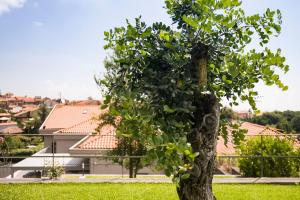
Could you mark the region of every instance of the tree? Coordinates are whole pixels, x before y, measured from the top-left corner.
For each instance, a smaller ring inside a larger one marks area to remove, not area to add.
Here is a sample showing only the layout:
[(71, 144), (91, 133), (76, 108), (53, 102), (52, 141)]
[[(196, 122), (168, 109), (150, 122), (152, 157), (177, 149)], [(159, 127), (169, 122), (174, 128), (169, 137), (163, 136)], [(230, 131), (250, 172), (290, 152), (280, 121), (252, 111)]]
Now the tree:
[(300, 133), (300, 114), (296, 115), (291, 121), (291, 125), (293, 129), (294, 130), (298, 133)]
[(5, 166), (8, 162), (8, 159), (4, 157), (6, 157), (9, 156), (10, 152), (10, 147), (6, 140), (6, 137), (0, 137), (0, 153), (2, 158), (1, 161)]
[[(141, 21), (141, 17), (137, 18), (134, 24), (127, 22), (127, 27), (119, 27), (104, 33), (106, 42), (105, 49), (110, 49), (111, 55), (105, 62), (106, 74), (104, 78), (96, 82), (102, 86), (105, 99), (102, 108), (108, 108), (108, 114), (102, 119), (113, 124), (116, 118), (121, 119), (117, 127), (117, 136), (122, 137), (128, 137), (139, 140), (147, 149), (147, 159), (155, 160), (157, 168), (163, 169), (168, 176), (173, 175), (173, 179), (177, 184), (178, 197), (182, 200), (211, 200), (215, 198), (212, 192), (212, 182), (216, 152), (216, 148), (219, 126), (224, 127), (224, 122), (219, 125), (220, 109), (220, 98), (227, 98), (231, 104), (238, 105), (237, 100), (248, 101), (254, 111), (258, 111), (254, 99), (258, 95), (254, 85), (261, 80), (268, 85), (275, 85), (284, 90), (288, 89), (280, 80), (275, 70), (280, 69), (287, 73), (289, 67), (284, 63), (285, 59), (281, 54), (280, 48), (274, 52), (266, 47), (271, 36), (279, 34), (281, 29), (281, 15), (279, 10), (275, 11), (268, 9), (262, 15), (258, 14), (247, 16), (241, 8), (241, 1), (235, 0), (166, 0), (166, 9), (177, 29), (175, 29), (162, 23), (155, 23), (150, 26)], [(254, 35), (257, 35), (261, 50), (247, 49)], [(127, 123), (138, 123), (138, 129), (128, 130)]]
[(221, 110), (220, 119), (228, 120), (229, 121), (236, 120), (238, 118), (236, 114), (232, 109), (227, 107), (223, 107)]
[(39, 107), (38, 114), (39, 120), (40, 118), (40, 123), (42, 124), (45, 120), (47, 117), (49, 113), (49, 110), (45, 104), (41, 104)]
[(281, 121), (282, 117), (283, 116), (278, 113), (272, 112), (268, 112), (264, 113), (260, 116), (256, 116), (251, 119), (249, 119), (249, 121), (262, 125), (272, 125), (277, 124)]
[(39, 107), (37, 114), (37, 115), (25, 122), (26, 123), (21, 124), (21, 128), (23, 128), (25, 134), (38, 134), (38, 131), (40, 127), (45, 120), (48, 115), (49, 111), (45, 105), (43, 104), (42, 103)]
[(278, 111), (262, 113), (264, 114), (257, 116), (246, 120), (248, 121), (263, 125), (270, 125), (289, 133), (292, 132), (299, 132), (300, 130), (299, 124), (300, 120), (300, 112), (298, 111), (291, 111), (287, 110), (282, 112)]
[[(144, 167), (142, 156), (146, 155), (145, 154), (145, 147), (137, 140), (132, 140), (132, 138), (122, 137), (118, 139), (118, 142), (117, 147), (109, 152), (109, 154), (116, 156), (121, 156), (126, 158), (124, 158), (118, 159), (120, 158), (114, 158), (113, 161), (118, 163), (126, 167), (129, 171), (129, 178), (136, 178), (138, 171), (139, 170)], [(129, 157), (124, 157), (127, 156)]]

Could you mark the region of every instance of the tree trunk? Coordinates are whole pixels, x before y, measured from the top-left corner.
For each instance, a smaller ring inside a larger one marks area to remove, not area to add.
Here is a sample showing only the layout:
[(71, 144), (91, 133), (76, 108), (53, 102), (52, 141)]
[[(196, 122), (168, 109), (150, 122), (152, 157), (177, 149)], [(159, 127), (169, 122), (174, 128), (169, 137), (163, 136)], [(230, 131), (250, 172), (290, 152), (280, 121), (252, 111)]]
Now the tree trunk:
[(129, 158), (129, 178), (134, 178), (134, 174), (133, 176), (134, 172), (132, 158)]
[(135, 162), (134, 163), (135, 167), (134, 172), (134, 178), (136, 178), (139, 168), (140, 160), (140, 158), (135, 158)]
[[(134, 178), (133, 173), (134, 175), (134, 171), (133, 158), (129, 157), (129, 164), (128, 162), (129, 166), (128, 165), (129, 169), (129, 178)], [(129, 152), (129, 156), (132, 156), (132, 142), (130, 139)]]
[[(187, 136), (187, 140), (192, 146), (193, 152), (199, 152), (199, 156), (195, 158), (192, 169), (188, 171), (190, 177), (184, 180), (180, 180), (179, 187), (176, 189), (180, 200), (216, 200), (212, 192), (212, 182), (214, 169), (215, 165), (216, 147), (219, 125), (220, 106), (218, 100), (214, 94), (208, 93), (203, 94), (200, 90), (195, 91), (194, 104), (196, 108), (194, 115), (194, 125), (192, 131)], [(194, 66), (194, 71), (196, 75), (195, 82), (199, 83), (200, 89), (206, 87), (207, 73), (201, 71), (207, 70), (205, 65), (207, 64), (207, 48), (201, 46), (197, 50), (195, 55), (192, 57)]]

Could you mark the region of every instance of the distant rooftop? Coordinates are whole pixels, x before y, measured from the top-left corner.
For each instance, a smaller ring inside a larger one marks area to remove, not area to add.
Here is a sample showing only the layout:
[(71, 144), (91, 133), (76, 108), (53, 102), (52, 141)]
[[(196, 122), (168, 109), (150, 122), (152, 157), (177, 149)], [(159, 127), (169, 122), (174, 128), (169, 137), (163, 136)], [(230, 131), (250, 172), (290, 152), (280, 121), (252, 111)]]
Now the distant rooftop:
[[(278, 130), (274, 128), (269, 127), (256, 124), (248, 122), (242, 122), (240, 128), (242, 129), (246, 129), (248, 132), (247, 131), (246, 136), (252, 136), (262, 134), (267, 135), (280, 134), (282, 133)], [(224, 139), (220, 136), (219, 135), (217, 146), (217, 154), (220, 155), (234, 155), (235, 153), (235, 147), (232, 140), (233, 139), (231, 133), (232, 129), (228, 128), (229, 132), (228, 141), (227, 145), (224, 144)]]
[(92, 119), (87, 119), (89, 120), (84, 121), (67, 128), (56, 131), (55, 134), (67, 135), (70, 134), (86, 135), (92, 133), (94, 133), (97, 127), (98, 127), (98, 123), (97, 121)]
[(67, 105), (57, 104), (52, 110), (45, 121), (40, 128), (40, 130), (49, 129), (59, 129), (72, 128), (74, 126), (80, 127), (78, 124), (91, 119), (100, 115), (101, 111), (99, 105)]

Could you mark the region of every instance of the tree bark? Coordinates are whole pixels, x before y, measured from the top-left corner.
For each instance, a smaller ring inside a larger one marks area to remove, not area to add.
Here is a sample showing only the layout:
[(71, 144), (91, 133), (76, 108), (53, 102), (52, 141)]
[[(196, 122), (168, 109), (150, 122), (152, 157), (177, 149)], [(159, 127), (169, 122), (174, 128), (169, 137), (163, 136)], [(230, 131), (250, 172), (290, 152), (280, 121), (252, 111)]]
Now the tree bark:
[[(129, 178), (134, 178), (133, 173), (134, 175), (134, 168), (133, 170), (134, 167), (133, 162), (133, 158), (129, 157), (129, 168), (128, 166), (129, 170)], [(129, 156), (132, 156), (132, 142), (130, 139), (129, 152)]]
[(135, 158), (134, 166), (135, 164), (134, 173), (134, 178), (136, 178), (139, 168), (140, 158)]
[(134, 172), (132, 158), (129, 158), (129, 168), (128, 166), (129, 172), (129, 178), (134, 178)]
[(216, 147), (219, 125), (220, 107), (219, 102), (215, 95), (211, 93), (201, 93), (201, 88), (206, 87), (207, 77), (207, 72), (203, 72), (203, 70), (207, 70), (205, 65), (207, 65), (207, 48), (204, 46), (200, 46), (196, 51), (192, 58), (194, 68), (197, 82), (199, 85), (199, 90), (195, 91), (194, 104), (196, 108), (194, 115), (194, 126), (190, 133), (187, 136), (187, 140), (191, 145), (194, 152), (199, 152), (199, 156), (195, 158), (192, 169), (188, 171), (190, 177), (184, 180), (180, 180), (179, 187), (176, 189), (180, 200), (215, 200), (212, 190), (212, 182), (215, 163), (216, 151)]

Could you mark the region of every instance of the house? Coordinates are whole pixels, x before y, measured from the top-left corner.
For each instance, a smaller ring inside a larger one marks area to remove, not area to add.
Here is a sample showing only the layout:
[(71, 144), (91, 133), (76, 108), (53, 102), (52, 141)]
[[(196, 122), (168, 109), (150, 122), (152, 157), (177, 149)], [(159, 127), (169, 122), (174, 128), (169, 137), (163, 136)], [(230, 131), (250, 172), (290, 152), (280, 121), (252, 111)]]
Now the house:
[(20, 128), (18, 126), (16, 122), (8, 121), (10, 122), (0, 123), (0, 133), (7, 134), (18, 134), (23, 132), (24, 131)]
[(235, 112), (235, 113), (239, 119), (249, 119), (253, 117), (253, 112), (252, 114), (251, 110), (247, 110), (249, 111), (239, 111)]
[[(274, 128), (256, 124), (248, 122), (242, 122), (240, 126), (240, 129), (244, 129), (247, 130), (246, 137), (247, 138), (252, 137), (258, 135), (267, 135), (282, 134), (279, 130)], [(228, 128), (229, 134), (228, 138), (228, 142), (225, 146), (224, 141), (224, 139), (220, 136), (219, 136), (217, 144), (217, 155), (236, 155), (235, 144), (234, 146), (232, 135), (230, 134), (232, 130), (230, 129), (232, 128)]]
[(21, 111), (13, 115), (15, 119), (20, 120), (18, 121), (24, 122), (30, 120), (30, 119), (35, 117), (39, 115), (38, 114), (39, 107), (34, 105), (24, 105)]
[[(110, 125), (105, 125), (98, 131), (98, 121), (95, 119), (104, 112), (101, 110), (99, 105), (81, 103), (79, 104), (70, 104), (72, 105), (59, 104), (55, 105), (42, 125), (39, 130), (40, 134), (44, 139), (44, 149), (31, 157), (24, 160), (14, 165), (14, 169), (26, 169), (43, 170), (45, 167), (45, 161), (52, 163), (51, 157), (61, 165), (65, 167), (67, 173), (81, 172), (81, 168), (84, 164), (86, 170), (92, 174), (99, 174), (103, 173), (108, 174), (117, 174), (122, 172), (126, 173), (121, 166), (107, 159), (101, 159), (96, 156), (105, 156), (108, 151), (114, 149), (117, 145), (117, 140), (115, 134), (115, 128)], [(248, 131), (247, 135), (251, 136), (259, 134), (274, 134), (279, 133), (277, 129), (267, 127), (247, 122), (243, 122), (241, 125), (241, 129), (247, 129)], [(231, 135), (229, 137), (229, 142), (225, 146), (223, 138), (219, 138), (217, 145), (217, 155), (232, 155), (236, 154)], [(145, 166), (139, 173), (148, 174), (158, 173)]]
[[(48, 167), (58, 164), (64, 167), (67, 174), (69, 172), (74, 173), (81, 172), (83, 162), (89, 170), (89, 159), (84, 157), (70, 157), (69, 148), (88, 135), (92, 133), (95, 127), (91, 129), (86, 126), (85, 127), (79, 126), (84, 122), (100, 114), (100, 108), (98, 105), (90, 106), (91, 105), (85, 106), (69, 105), (57, 104), (51, 111), (42, 125), (39, 130), (40, 134), (44, 139), (44, 148), (30, 157), (23, 160), (13, 165), (12, 170), (11, 177), (13, 177), (16, 170), (35, 170), (43, 172)], [(68, 130), (72, 130), (72, 132), (68, 132)]]
[[(126, 173), (119, 164), (116, 164), (109, 160), (105, 159), (100, 159), (94, 156), (105, 156), (108, 151), (114, 149), (117, 145), (117, 140), (115, 134), (115, 128), (110, 125), (103, 126), (100, 130), (96, 131), (98, 127), (98, 121), (94, 119), (99, 116), (103, 112), (98, 104), (88, 102), (83, 104), (82, 102), (78, 104), (65, 105), (59, 104), (54, 107), (40, 128), (39, 132), (44, 138), (45, 153), (63, 154), (67, 154), (71, 157), (74, 156), (75, 158), (82, 157), (85, 164), (88, 169), (89, 173), (95, 174), (99, 174), (103, 173), (108, 174), (118, 174), (122, 172)], [(151, 168), (144, 168), (138, 172), (145, 174), (155, 173)]]
[(0, 123), (3, 123), (11, 121), (11, 114), (9, 113), (0, 113)]
[[(99, 105), (81, 103), (79, 104), (65, 105), (59, 104), (54, 107), (40, 129), (40, 133), (44, 138), (44, 147), (47, 148), (47, 153), (67, 153), (71, 156), (79, 157), (77, 156), (105, 155), (107, 151), (115, 148), (117, 144), (117, 140), (115, 136), (115, 129), (113, 126), (107, 125), (103, 127), (96, 133), (96, 129), (98, 126), (98, 121), (94, 118), (100, 115), (102, 111), (100, 110)], [(247, 122), (243, 122), (240, 128), (248, 130), (247, 136), (251, 136), (259, 134), (272, 134), (279, 133), (277, 129), (270, 128), (263, 126)], [(103, 165), (104, 165), (117, 169), (112, 171), (120, 170), (117, 165), (112, 165), (112, 163), (92, 157), (85, 160), (88, 164), (90, 173), (99, 173), (103, 172)], [(232, 155), (236, 154), (234, 145), (231, 136), (229, 136), (229, 141), (226, 146), (224, 143), (224, 139), (220, 137), (217, 144), (217, 155)], [(144, 168), (141, 173), (153, 173), (150, 169)]]
[[(100, 107), (97, 105), (87, 105), (83, 106), (79, 105), (68, 105), (58, 104), (53, 108), (44, 122), (41, 126), (39, 130), (40, 134), (44, 136), (44, 148), (48, 147), (48, 152), (61, 153), (68, 153), (70, 147), (86, 136), (93, 133), (95, 128), (96, 128), (94, 123), (93, 126), (87, 126), (90, 124), (85, 124), (85, 127), (79, 126), (83, 123), (93, 118), (99, 116), (100, 112)], [(69, 132), (72, 130), (74, 132)]]

